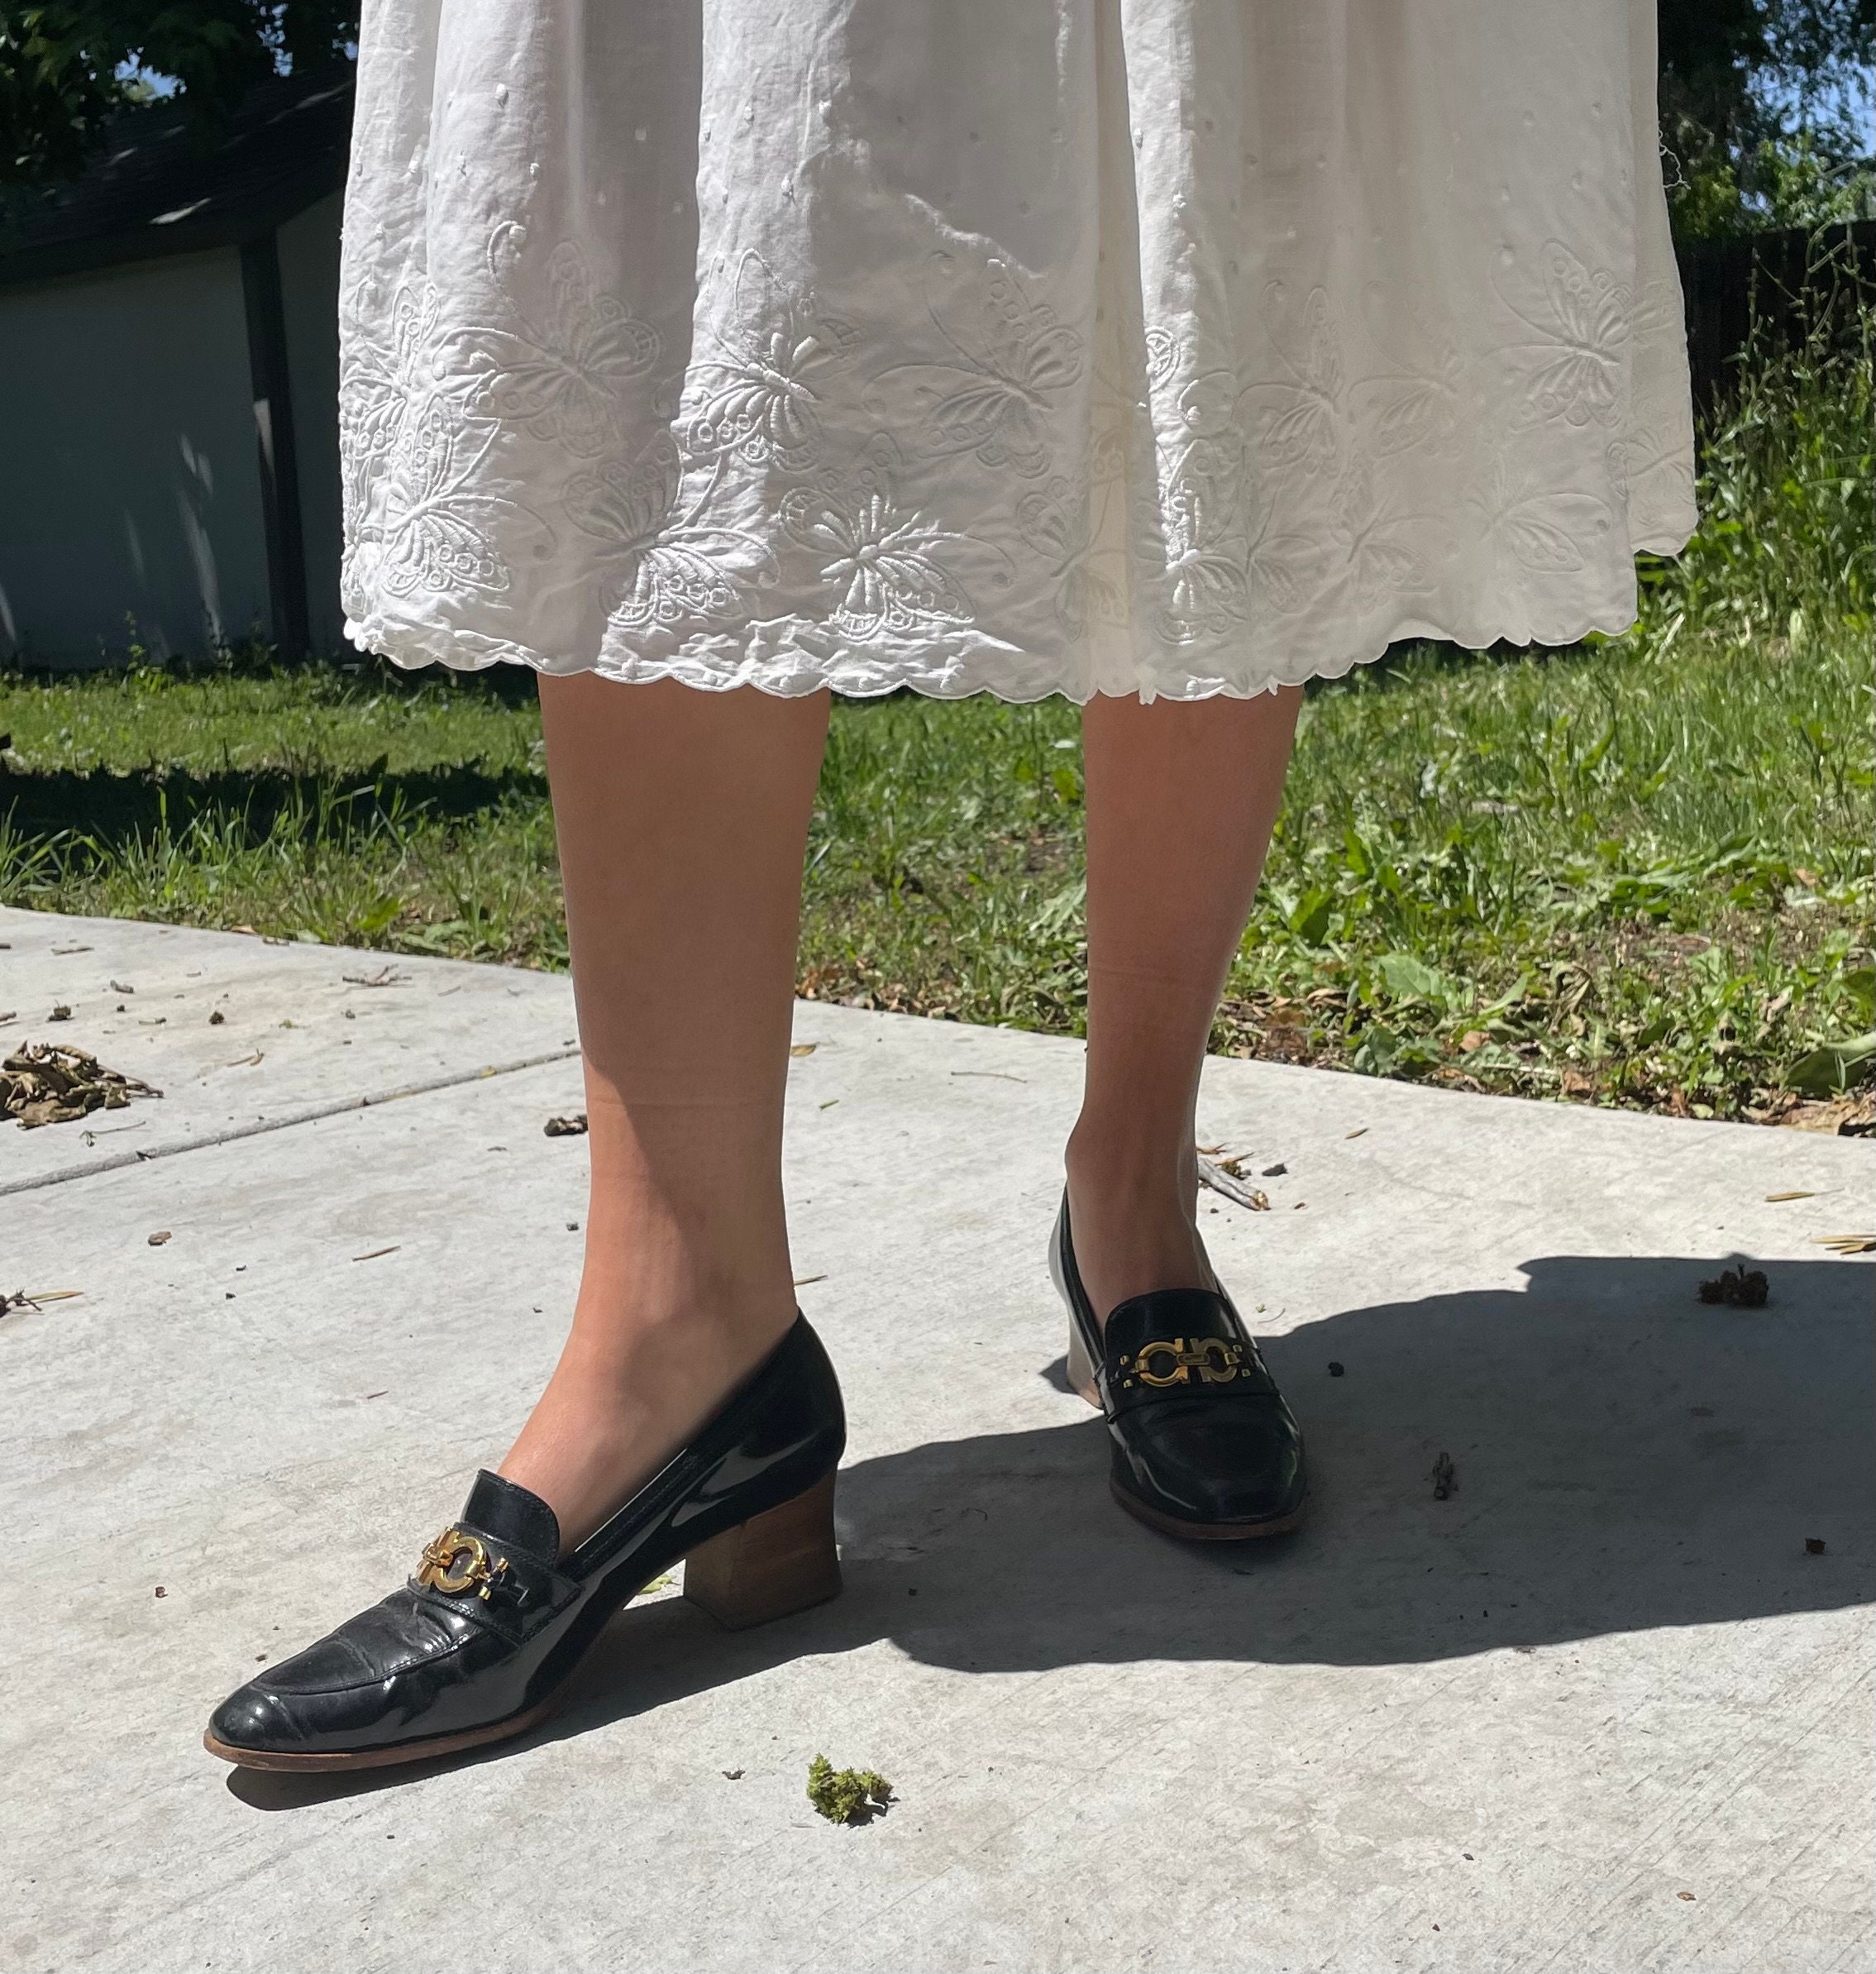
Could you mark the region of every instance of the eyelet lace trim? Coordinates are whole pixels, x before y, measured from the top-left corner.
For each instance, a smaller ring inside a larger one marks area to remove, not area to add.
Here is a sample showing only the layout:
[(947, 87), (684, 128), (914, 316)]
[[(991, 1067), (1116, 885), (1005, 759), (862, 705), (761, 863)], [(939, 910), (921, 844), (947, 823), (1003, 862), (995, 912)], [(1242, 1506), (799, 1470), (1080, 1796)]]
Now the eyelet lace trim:
[[(556, 244), (527, 290), (545, 302), (472, 323), (446, 320), (438, 289), (418, 279), (384, 297), (368, 274), (342, 294), (341, 428), (347, 635), (403, 665), (526, 663), (538, 670), (769, 691), (1087, 698), (1101, 691), (1191, 700), (1339, 675), (1406, 637), (1564, 644), (1633, 621), (1635, 551), (1676, 552), (1695, 524), (1685, 375), (1641, 418), (1632, 376), (1637, 337), (1662, 342), (1674, 299), (1659, 284), (1640, 297), (1552, 240), (1534, 268), (1501, 251), (1491, 342), (1349, 323), (1324, 287), (1296, 298), (1272, 282), (1258, 304), (1272, 362), (1248, 380), (1190, 325), (1149, 327), (1131, 353), (1114, 322), (1065, 323), (1005, 258), (933, 252), (923, 266), (922, 324), (872, 333), (744, 252), (717, 325), (675, 366), (656, 327), (595, 285), (576, 244)], [(496, 225), (485, 257), (503, 295), (530, 251), (524, 227)]]

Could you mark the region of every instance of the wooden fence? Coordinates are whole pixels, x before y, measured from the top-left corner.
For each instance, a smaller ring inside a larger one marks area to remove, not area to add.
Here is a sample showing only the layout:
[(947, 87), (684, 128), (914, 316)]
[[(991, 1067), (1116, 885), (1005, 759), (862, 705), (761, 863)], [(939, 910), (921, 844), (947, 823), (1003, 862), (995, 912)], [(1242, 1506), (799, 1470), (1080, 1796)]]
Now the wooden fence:
[(1676, 249), (1685, 299), (1689, 356), (1697, 404), (1707, 408), (1721, 397), (1757, 323), (1759, 337), (1775, 348), (1815, 324), (1831, 321), (1840, 331), (1848, 327), (1857, 300), (1876, 306), (1876, 221), (1859, 221), (1821, 227), (1767, 232), (1730, 241), (1683, 242)]

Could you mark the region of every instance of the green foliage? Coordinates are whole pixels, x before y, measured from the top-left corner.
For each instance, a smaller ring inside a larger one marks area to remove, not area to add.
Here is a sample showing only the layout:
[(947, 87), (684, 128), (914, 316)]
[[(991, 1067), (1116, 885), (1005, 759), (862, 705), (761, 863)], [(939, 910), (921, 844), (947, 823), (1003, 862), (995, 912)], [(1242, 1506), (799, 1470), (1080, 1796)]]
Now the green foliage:
[(1876, 58), (1876, 0), (1659, 0), (1659, 109), (1666, 179), (1675, 231), (1683, 238), (1717, 238), (1765, 227), (1808, 227), (1871, 214), (1876, 175), (1867, 127), (1869, 68)]
[(206, 128), (228, 114), (247, 88), (286, 67), (320, 67), (340, 57), (358, 33), (356, 0), (0, 0), (0, 187), (36, 185), (69, 179), (83, 168), (112, 115), (145, 98), (152, 74), (174, 82), (192, 115)]
[(1688, 127), (1682, 131), (1668, 188), (1671, 217), (1677, 236), (1687, 240), (1721, 239), (1759, 229), (1811, 228), (1876, 217), (1876, 163), (1859, 151), (1805, 128), (1766, 137), (1730, 150), (1706, 132)]
[(1722, 419), (1703, 439), (1700, 529), (1678, 561), (1644, 562), (1644, 635), (1662, 640), (1687, 631), (1735, 641), (1775, 638), (1797, 650), (1820, 636), (1869, 634), (1876, 605), (1876, 398), (1872, 387), (1876, 313), (1846, 310), (1826, 299), (1794, 347), (1747, 355)]
[(875, 1771), (847, 1768), (836, 1771), (824, 1756), (817, 1754), (810, 1765), (805, 1794), (819, 1814), (833, 1822), (849, 1824), (867, 1821), (871, 1815), (883, 1812), (892, 1803), (892, 1785)]
[(1828, 1044), (1805, 1055), (1790, 1069), (1788, 1080), (1795, 1088), (1808, 1095), (1826, 1097), (1844, 1092), (1862, 1080), (1876, 1054), (1876, 1031), (1839, 1042)]

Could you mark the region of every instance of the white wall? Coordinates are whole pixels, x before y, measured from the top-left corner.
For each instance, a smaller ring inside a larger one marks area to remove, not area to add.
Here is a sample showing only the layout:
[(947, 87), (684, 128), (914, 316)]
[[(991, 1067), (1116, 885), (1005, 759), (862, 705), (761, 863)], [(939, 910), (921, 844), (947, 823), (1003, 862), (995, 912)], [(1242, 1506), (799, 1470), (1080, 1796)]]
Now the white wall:
[(135, 634), (152, 652), (189, 651), (269, 626), (270, 614), (239, 252), (231, 248), (0, 291), (0, 652), (57, 663), (122, 654)]

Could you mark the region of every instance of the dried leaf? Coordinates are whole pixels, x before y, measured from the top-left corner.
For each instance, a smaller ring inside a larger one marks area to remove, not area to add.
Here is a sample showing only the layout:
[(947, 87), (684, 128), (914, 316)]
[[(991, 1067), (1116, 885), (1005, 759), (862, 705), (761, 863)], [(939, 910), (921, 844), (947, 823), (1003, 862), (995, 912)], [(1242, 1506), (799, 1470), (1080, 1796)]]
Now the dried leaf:
[(1775, 1203), (1816, 1197), (1813, 1191), (1786, 1191), (1775, 1193), (1765, 1196), (1766, 1203)]
[(1754, 1308), (1764, 1307), (1769, 1298), (1769, 1283), (1764, 1272), (1740, 1269), (1724, 1270), (1717, 1279), (1701, 1281), (1698, 1289), (1699, 1300), (1705, 1304)]
[(148, 1245), (157, 1247), (165, 1245), (174, 1237), (171, 1231), (160, 1231), (150, 1233), (146, 1238)]
[(791, 1044), (789, 1053), (792, 1058), (804, 1058), (814, 1053), (818, 1045), (812, 1043)]
[(565, 1116), (549, 1116), (543, 1127), (544, 1135), (554, 1138), (586, 1135), (589, 1130), (589, 1120), (586, 1113), (575, 1113)]
[(6, 1058), (0, 1066), (0, 1115), (12, 1116), (26, 1129), (79, 1119), (97, 1110), (122, 1108), (134, 1097), (160, 1097), (161, 1092), (136, 1078), (103, 1068), (89, 1052), (56, 1044), (28, 1043)]

